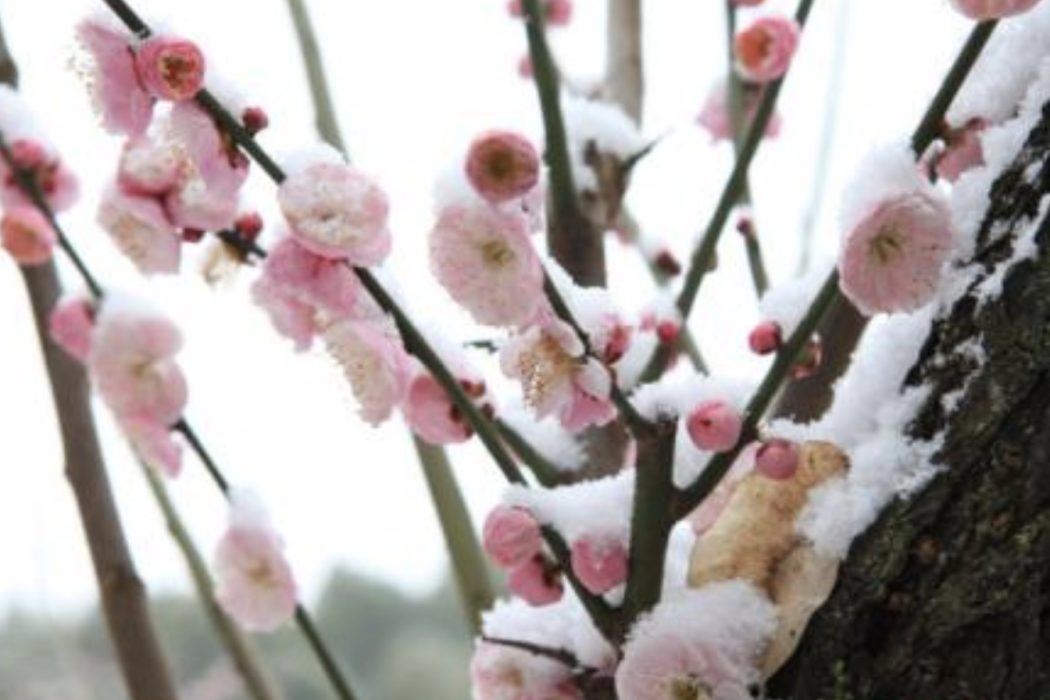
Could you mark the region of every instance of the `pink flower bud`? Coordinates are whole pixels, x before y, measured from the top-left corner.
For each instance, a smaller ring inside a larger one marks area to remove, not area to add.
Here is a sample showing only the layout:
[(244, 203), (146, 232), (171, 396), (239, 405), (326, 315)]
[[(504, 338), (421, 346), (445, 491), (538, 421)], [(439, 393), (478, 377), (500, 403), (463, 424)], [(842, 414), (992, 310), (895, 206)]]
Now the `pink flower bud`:
[(253, 135), (257, 134), (269, 126), (269, 118), (267, 113), (260, 107), (248, 107), (242, 113), (242, 123), (246, 131)]
[(729, 450), (737, 444), (741, 433), (743, 422), (741, 414), (733, 408), (721, 401), (712, 401), (701, 404), (687, 418), (687, 428), (690, 438), (699, 449), (717, 452)]
[(681, 263), (678, 260), (668, 249), (662, 249), (653, 260), (654, 266), (662, 273), (669, 276), (676, 276), (681, 273), (682, 269)]
[(953, 7), (958, 11), (971, 19), (982, 21), (1001, 18), (1025, 13), (1038, 4), (1039, 0), (951, 0)]
[(541, 555), (537, 555), (516, 567), (510, 572), (507, 583), (509, 590), (514, 594), (533, 606), (540, 607), (558, 602), (564, 593), (560, 573), (555, 568), (547, 563)]
[(754, 353), (758, 355), (767, 355), (775, 352), (779, 350), (782, 344), (782, 330), (778, 323), (774, 321), (763, 321), (756, 326), (751, 332), (748, 339), (749, 346)]
[(542, 544), (539, 524), (529, 512), (523, 509), (504, 506), (497, 506), (488, 516), (483, 527), (483, 548), (490, 558), (501, 568), (510, 569), (517, 567), (534, 558), (540, 553)]
[(71, 356), (83, 363), (87, 361), (90, 352), (95, 310), (90, 301), (82, 297), (69, 297), (59, 301), (49, 316), (49, 332), (52, 340)]
[(596, 595), (603, 594), (626, 580), (628, 568), (627, 553), (623, 545), (618, 542), (604, 543), (596, 543), (588, 539), (580, 539), (573, 544), (571, 552), (571, 562), (572, 568), (580, 582), (587, 590)]
[[(419, 371), (412, 380), (402, 410), (403, 416), (410, 427), (420, 438), (434, 445), (443, 445), (465, 442), (472, 434), (472, 430), (464, 421), (460, 413), (452, 403), (446, 391), (428, 371)], [(484, 396), (484, 384), (480, 392)]]
[(534, 75), (534, 71), (531, 58), (527, 53), (519, 59), (517, 66), (517, 72), (519, 76), (524, 79), (532, 79)]
[(19, 265), (37, 265), (45, 263), (51, 259), (53, 247), (57, 241), (57, 235), (48, 220), (33, 207), (15, 207), (4, 213), (0, 223), (0, 243)]
[(205, 67), (204, 55), (196, 44), (188, 40), (170, 36), (154, 36), (144, 42), (139, 48), (136, 54), (136, 68), (145, 88), (156, 98), (175, 102), (188, 100), (194, 97), (203, 87)]
[(762, 83), (770, 82), (784, 76), (797, 49), (799, 41), (799, 26), (793, 19), (782, 17), (763, 17), (741, 32), (737, 34), (735, 41), (735, 51), (737, 67), (743, 77), (751, 82)]
[(797, 470), (799, 457), (797, 446), (790, 441), (778, 438), (772, 438), (764, 442), (756, 454), (755, 465), (756, 471), (765, 477), (776, 480), (786, 480), (792, 478)]
[(489, 131), (477, 137), (470, 146), (466, 161), (466, 172), (469, 182), (486, 200), (498, 204), (524, 195), (536, 185), (539, 179), (540, 163), (538, 153), (530, 141), (517, 133), (506, 131)]
[(13, 162), (18, 169), (25, 170), (35, 170), (40, 167), (46, 165), (49, 158), (47, 153), (43, 146), (38, 142), (28, 139), (18, 139), (11, 144), (11, 153)]
[(251, 211), (240, 215), (236, 220), (233, 227), (239, 232), (242, 237), (248, 240), (255, 240), (261, 232), (263, 227), (263, 220), (261, 216), (258, 212)]
[(660, 343), (666, 345), (672, 344), (677, 338), (681, 329), (677, 322), (669, 320), (663, 320), (656, 323), (655, 331)]
[(935, 158), (935, 168), (938, 176), (953, 183), (965, 172), (970, 169), (984, 164), (983, 149), (980, 135), (990, 126), (987, 120), (976, 118), (969, 121), (961, 127), (950, 130), (946, 137), (946, 149)]

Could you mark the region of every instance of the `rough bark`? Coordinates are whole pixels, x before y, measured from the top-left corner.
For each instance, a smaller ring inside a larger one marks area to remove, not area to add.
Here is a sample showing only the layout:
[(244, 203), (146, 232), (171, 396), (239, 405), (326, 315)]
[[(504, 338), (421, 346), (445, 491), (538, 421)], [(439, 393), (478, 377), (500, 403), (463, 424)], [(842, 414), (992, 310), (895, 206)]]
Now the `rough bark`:
[[(907, 380), (910, 385), (928, 385), (930, 392), (908, 432), (918, 440), (944, 435), (938, 456), (945, 469), (918, 495), (892, 505), (854, 545), (831, 599), (813, 620), (794, 659), (770, 682), (771, 697), (802, 700), (834, 699), (1043, 700), (1050, 697), (1050, 251), (1050, 219), (1044, 216), (1035, 234), (1039, 254), (1009, 270), (1001, 296), (982, 305), (968, 292), (937, 322)], [(1050, 107), (1044, 107), (1042, 118), (1012, 166), (997, 181), (992, 190), (991, 205), (981, 229), (976, 260), (985, 279), (1012, 251), (1015, 237), (1038, 220), (1040, 202), (1050, 189)], [(982, 364), (958, 349), (965, 343), (978, 343), (986, 358)], [(961, 396), (950, 411), (943, 399)]]

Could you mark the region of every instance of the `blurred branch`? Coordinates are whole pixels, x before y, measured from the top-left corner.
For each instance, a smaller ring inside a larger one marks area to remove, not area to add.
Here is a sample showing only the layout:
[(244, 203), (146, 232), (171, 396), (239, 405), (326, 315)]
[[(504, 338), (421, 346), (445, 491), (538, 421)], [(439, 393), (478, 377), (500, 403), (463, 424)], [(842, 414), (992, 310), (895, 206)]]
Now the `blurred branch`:
[(245, 637), (233, 621), (228, 618), (215, 601), (213, 583), (206, 564), (172, 501), (162, 478), (149, 465), (139, 462), (156, 501), (161, 511), (170, 534), (183, 556), (199, 600), (214, 628), (230, 656), (237, 671), (250, 695), (257, 700), (279, 700), (280, 696), (258, 662), (257, 658)]
[(607, 7), (606, 43), (606, 88), (609, 100), (618, 105), (639, 127), (642, 123), (644, 99), (643, 43), (643, 20), (641, 0), (608, 0)]
[[(90, 406), (90, 390), (84, 369), (53, 342), (49, 334), (49, 315), (61, 296), (62, 289), (54, 263), (50, 261), (42, 265), (21, 268), (31, 305), (38, 338), (43, 353), (62, 440), (66, 477), (74, 494), (98, 583), (102, 608), (119, 666), (132, 700), (177, 700), (173, 679), (157, 638), (150, 613), (145, 588), (134, 566), (110, 486)], [(13, 87), (17, 85), (18, 72), (0, 25), (0, 81)], [(9, 152), (0, 135), (3, 158), (14, 172)]]
[(349, 157), (336, 117), (316, 33), (304, 0), (287, 0), (287, 4), (294, 23), (295, 31), (307, 76), (314, 109), (316, 126), (322, 139)]
[(431, 445), (413, 434), (413, 440), (442, 529), (453, 566), (454, 576), (468, 626), (475, 635), (481, 633), (481, 613), (493, 606), (494, 596), (485, 559), (464, 500), (456, 481), (446, 451), (440, 447)]

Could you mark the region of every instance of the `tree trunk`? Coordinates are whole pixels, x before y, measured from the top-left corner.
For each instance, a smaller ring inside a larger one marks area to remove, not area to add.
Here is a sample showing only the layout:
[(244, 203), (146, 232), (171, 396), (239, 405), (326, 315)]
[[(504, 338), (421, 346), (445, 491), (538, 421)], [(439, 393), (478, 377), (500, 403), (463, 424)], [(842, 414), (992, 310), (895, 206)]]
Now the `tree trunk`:
[[(1050, 697), (1050, 217), (1040, 217), (1040, 202), (1050, 189), (1050, 105), (1013, 164), (992, 187), (991, 205), (980, 231), (976, 260), (987, 279), (1012, 252), (1018, 235), (1036, 223), (1037, 256), (1014, 266), (1006, 276), (1001, 296), (979, 306), (972, 288), (936, 324), (906, 382), (932, 389), (908, 432), (921, 441), (944, 435), (938, 458), (944, 469), (921, 493), (887, 508), (872, 528), (855, 542), (832, 597), (814, 618), (793, 660), (770, 682), (770, 697), (803, 700), (912, 700), (1045, 700)], [(966, 342), (979, 344), (986, 359), (982, 365), (958, 349)], [(953, 391), (962, 397), (950, 411), (944, 407)]]

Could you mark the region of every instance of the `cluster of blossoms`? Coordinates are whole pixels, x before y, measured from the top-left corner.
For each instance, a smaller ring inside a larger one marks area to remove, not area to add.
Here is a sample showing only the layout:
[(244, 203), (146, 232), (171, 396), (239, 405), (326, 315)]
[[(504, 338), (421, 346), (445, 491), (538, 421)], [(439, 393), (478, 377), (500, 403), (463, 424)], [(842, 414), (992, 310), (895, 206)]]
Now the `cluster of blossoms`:
[(37, 207), (25, 189), (24, 183), (31, 183), (53, 213), (64, 211), (76, 203), (78, 186), (76, 178), (59, 156), (34, 129), (34, 123), (27, 107), (18, 94), (7, 86), (0, 86), (0, 127), (7, 153), (0, 161), (0, 244), (20, 265), (35, 265), (44, 263), (51, 259), (52, 250), (57, 241), (57, 234), (48, 218)]
[[(237, 217), (239, 192), (248, 175), (248, 162), (208, 114), (193, 99), (204, 86), (206, 60), (196, 44), (176, 36), (160, 35), (141, 40), (101, 18), (91, 18), (79, 23), (76, 34), (86, 53), (80, 69), (106, 129), (126, 138), (115, 180), (104, 194), (98, 210), (98, 222), (111, 236), (117, 246), (143, 273), (172, 273), (178, 271), (182, 241), (199, 241), (206, 231), (232, 227)], [(244, 124), (250, 131), (262, 128), (266, 120), (256, 108), (244, 111)], [(156, 109), (161, 103), (170, 105), (167, 110)]]
[(85, 363), (103, 401), (112, 412), (135, 450), (143, 461), (171, 476), (177, 475), (181, 467), (181, 447), (172, 437), (171, 428), (182, 416), (187, 400), (187, 383), (174, 357), (182, 347), (182, 334), (170, 321), (140, 301), (125, 295), (111, 293), (98, 305), (78, 295), (61, 300), (52, 313), (50, 324), (51, 337), (73, 357)]

